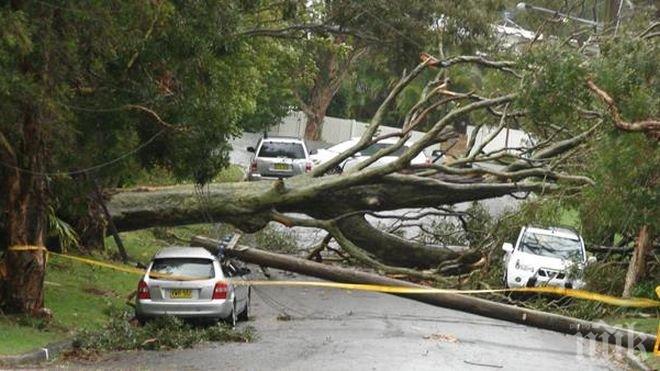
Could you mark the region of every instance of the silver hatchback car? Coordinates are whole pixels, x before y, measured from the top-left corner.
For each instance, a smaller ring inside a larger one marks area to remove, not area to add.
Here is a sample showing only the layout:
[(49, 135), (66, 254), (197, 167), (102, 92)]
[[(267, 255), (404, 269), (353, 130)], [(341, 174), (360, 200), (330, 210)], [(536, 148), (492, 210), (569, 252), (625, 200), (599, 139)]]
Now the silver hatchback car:
[(229, 261), (220, 262), (218, 258), (205, 249), (189, 247), (169, 247), (161, 250), (155, 255), (138, 285), (135, 310), (137, 319), (141, 322), (158, 316), (169, 315), (185, 318), (194, 318), (218, 320), (225, 319), (234, 327), (238, 320), (247, 320), (250, 302), (251, 290), (250, 286), (233, 284), (234, 280), (244, 280), (250, 269), (238, 268)]
[(255, 154), (252, 159), (248, 170), (247, 179), (251, 181), (265, 179), (274, 179), (290, 177), (311, 171), (312, 167), (312, 162), (310, 158), (304, 141), (298, 138), (280, 137), (268, 137), (260, 139), (256, 147), (248, 147), (247, 150)]

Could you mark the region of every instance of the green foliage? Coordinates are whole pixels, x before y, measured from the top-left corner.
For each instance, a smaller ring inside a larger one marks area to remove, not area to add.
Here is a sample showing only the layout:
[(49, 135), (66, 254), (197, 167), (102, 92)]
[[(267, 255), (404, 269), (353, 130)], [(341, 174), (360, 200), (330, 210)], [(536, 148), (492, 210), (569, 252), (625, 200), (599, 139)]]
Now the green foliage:
[(603, 137), (595, 146), (595, 150), (589, 168), (589, 175), (596, 181), (595, 185), (584, 190), (579, 200), (579, 210), (586, 238), (596, 243), (612, 244), (613, 233), (631, 237), (636, 235), (642, 225), (650, 225), (652, 230), (656, 231), (660, 230), (660, 191), (657, 184), (660, 174), (658, 166), (660, 162), (660, 151), (657, 146), (642, 135), (636, 134), (623, 135), (611, 134)]
[(48, 223), (48, 231), (49, 237), (55, 237), (59, 242), (62, 252), (66, 252), (70, 249), (75, 248), (79, 246), (79, 238), (72, 226), (57, 216), (51, 205), (48, 209), (47, 219)]
[(205, 341), (218, 341), (248, 342), (255, 339), (254, 330), (251, 326), (241, 330), (234, 330), (224, 323), (206, 327), (196, 327), (175, 317), (167, 316), (158, 318), (145, 324), (142, 328), (129, 321), (132, 315), (127, 311), (119, 311), (112, 315), (108, 324), (100, 331), (84, 331), (77, 336), (74, 341), (74, 347), (83, 352), (99, 351), (138, 350), (136, 349), (150, 350), (192, 348), (195, 344)]
[[(228, 162), (228, 140), (246, 127), (254, 128), (283, 116), (290, 105), (290, 93), (280, 84), (282, 65), (287, 63), (288, 51), (271, 40), (238, 38), (235, 33), (238, 28), (249, 27), (249, 18), (237, 1), (226, 0), (212, 3), (198, 2), (189, 3), (171, 0), (162, 2), (105, 2), (71, 1), (8, 3), (0, 6), (0, 109), (3, 113), (0, 132), (13, 147), (20, 167), (30, 166), (20, 151), (25, 140), (19, 124), (26, 117), (32, 117), (40, 124), (47, 159), (45, 169), (51, 172), (79, 170), (122, 158), (83, 177), (54, 176), (50, 179), (54, 188), (82, 188), (94, 178), (98, 178), (102, 186), (120, 186), (131, 182), (132, 173), (155, 167), (167, 169), (178, 180), (209, 182)], [(70, 195), (57, 192), (64, 205), (71, 203)], [(126, 156), (142, 144), (147, 145), (134, 156)]]
[(465, 214), (460, 222), (451, 217), (442, 219), (433, 223), (433, 235), (428, 238), (429, 242), (450, 245), (466, 245), (475, 248), (481, 248), (489, 242), (490, 236), (494, 221), (484, 206), (477, 202), (472, 202), (465, 212)]
[(252, 236), (257, 247), (270, 251), (282, 253), (297, 253), (299, 250), (296, 240), (295, 232), (290, 230), (283, 230), (270, 225), (249, 237), (246, 235), (248, 242)]
[(585, 79), (588, 73), (585, 63), (585, 59), (578, 51), (569, 49), (551, 44), (549, 47), (538, 48), (523, 56), (519, 62), (523, 66), (527, 66), (523, 81), (525, 88), (521, 92), (521, 97), (516, 108), (526, 109), (529, 115), (526, 121), (531, 124), (525, 128), (532, 132), (538, 132), (535, 128), (547, 126), (554, 123), (561, 123), (572, 126), (581, 123), (579, 112), (576, 108), (584, 105), (592, 99), (585, 85)]

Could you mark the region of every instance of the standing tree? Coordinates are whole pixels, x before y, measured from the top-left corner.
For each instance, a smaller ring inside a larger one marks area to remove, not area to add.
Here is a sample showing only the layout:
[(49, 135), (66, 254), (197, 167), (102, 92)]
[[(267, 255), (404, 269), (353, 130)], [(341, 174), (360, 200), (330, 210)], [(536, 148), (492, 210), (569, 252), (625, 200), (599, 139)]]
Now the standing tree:
[(270, 40), (239, 40), (233, 36), (251, 12), (240, 1), (198, 2), (162, 1), (153, 2), (17, 1), (0, 4), (0, 153), (0, 250), (5, 251), (0, 271), (0, 305), (5, 312), (38, 313), (43, 306), (44, 246), (48, 220), (57, 217), (69, 218), (87, 245), (102, 240), (104, 226), (97, 205), (97, 188), (120, 186), (136, 170), (158, 165), (169, 169), (179, 178), (207, 182), (228, 162), (228, 139), (241, 132), (241, 126), (255, 117), (270, 117), (284, 114), (287, 105), (277, 81), (270, 76), (277, 74), (268, 55), (277, 46)]
[[(429, 47), (436, 48), (440, 39), (449, 46), (473, 44), (487, 37), (491, 31), (490, 21), (498, 17), (496, 10), (500, 1), (480, 2), (476, 1), (444, 2), (421, 0), (392, 1), (373, 0), (362, 2), (346, 0), (324, 0), (307, 2), (286, 1), (278, 8), (269, 7), (256, 17), (257, 28), (244, 33), (249, 36), (263, 36), (289, 39), (291, 44), (301, 54), (297, 64), (292, 64), (291, 74), (302, 77), (294, 83), (294, 91), (299, 107), (306, 116), (305, 139), (320, 140), (323, 121), (329, 106), (343, 83), (359, 63), (384, 63), (383, 67), (389, 75), (400, 76), (407, 66), (413, 63), (417, 55)], [(281, 23), (272, 27), (273, 17), (279, 17)]]

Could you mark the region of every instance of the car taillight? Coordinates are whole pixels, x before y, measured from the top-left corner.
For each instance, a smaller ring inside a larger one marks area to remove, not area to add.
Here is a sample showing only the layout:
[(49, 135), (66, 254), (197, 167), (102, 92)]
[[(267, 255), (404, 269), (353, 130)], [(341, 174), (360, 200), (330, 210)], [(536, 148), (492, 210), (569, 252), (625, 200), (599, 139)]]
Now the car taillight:
[(212, 299), (226, 299), (228, 290), (228, 286), (227, 283), (223, 282), (217, 282), (214, 288)]
[(144, 280), (141, 280), (138, 285), (137, 293), (138, 299), (150, 299), (150, 295), (149, 288), (147, 284)]
[(308, 161), (306, 164), (305, 168), (305, 172), (310, 172), (312, 169), (312, 162)]
[(252, 172), (256, 172), (257, 170), (257, 164), (256, 160), (253, 160), (251, 163), (250, 167), (250, 171)]

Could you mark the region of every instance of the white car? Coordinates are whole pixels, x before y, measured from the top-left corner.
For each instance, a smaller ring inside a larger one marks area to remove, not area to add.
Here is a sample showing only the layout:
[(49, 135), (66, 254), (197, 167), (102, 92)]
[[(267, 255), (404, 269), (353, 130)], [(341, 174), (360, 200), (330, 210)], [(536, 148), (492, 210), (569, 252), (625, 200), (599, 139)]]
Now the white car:
[(222, 261), (203, 248), (183, 247), (169, 247), (161, 250), (155, 255), (138, 285), (135, 306), (136, 317), (141, 323), (151, 318), (167, 315), (187, 318), (211, 319), (216, 320), (225, 319), (234, 327), (238, 320), (247, 320), (250, 303), (251, 288), (245, 284), (235, 285), (236, 280), (244, 280), (250, 269), (242, 267), (238, 268), (229, 261)]
[(251, 181), (268, 179), (272, 180), (280, 178), (287, 178), (311, 171), (312, 165), (305, 142), (299, 138), (283, 137), (267, 137), (259, 140), (256, 147), (247, 147), (248, 152), (254, 153), (247, 172), (247, 180)]
[[(345, 160), (335, 168), (330, 170), (329, 173), (341, 173), (356, 166), (361, 162), (367, 159), (378, 151), (391, 145), (397, 142), (398, 138), (388, 138), (373, 144)], [(315, 166), (326, 162), (357, 144), (360, 138), (354, 138), (325, 149), (320, 149), (313, 153), (310, 157)], [(410, 141), (389, 155), (382, 157), (368, 167), (374, 167), (386, 165), (394, 161), (413, 144)], [(416, 157), (411, 160), (411, 165), (415, 165), (429, 163), (428, 158), (422, 150)]]
[(583, 277), (583, 272), (586, 265), (595, 261), (595, 256), (587, 257), (583, 239), (578, 233), (570, 229), (556, 227), (544, 228), (527, 226), (522, 228), (515, 246), (509, 243), (504, 243), (502, 248), (506, 253), (504, 257), (504, 285), (511, 288), (520, 287), (553, 286), (578, 289), (586, 286)]

